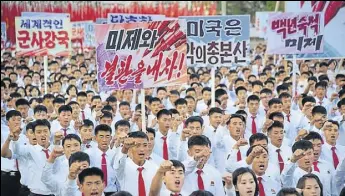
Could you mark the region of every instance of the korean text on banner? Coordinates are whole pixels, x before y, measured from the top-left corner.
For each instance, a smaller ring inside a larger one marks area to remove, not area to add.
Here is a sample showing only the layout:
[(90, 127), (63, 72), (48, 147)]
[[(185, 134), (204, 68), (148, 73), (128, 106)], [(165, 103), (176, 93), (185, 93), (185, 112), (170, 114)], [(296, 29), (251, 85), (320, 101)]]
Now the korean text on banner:
[(115, 13), (108, 13), (107, 19), (107, 23), (109, 24), (114, 23), (126, 23), (141, 22), (160, 21), (165, 19), (165, 15), (156, 15), (138, 14), (133, 14)]
[[(345, 58), (345, 21), (345, 1), (285, 1), (285, 12), (322, 12), (324, 17), (324, 45), (322, 53), (304, 54), (298, 54), (297, 57), (299, 59), (320, 59), (341, 58)], [(292, 55), (287, 55), (287, 58), (292, 59)]]
[(115, 24), (95, 25), (96, 36), (96, 50), (98, 73), (98, 82), (100, 91), (106, 91), (120, 89), (138, 89), (154, 87), (177, 85), (181, 85), (187, 83), (186, 50), (186, 29), (184, 20), (170, 20), (168, 21), (160, 21), (144, 23), (129, 23)]
[(26, 17), (15, 17), (16, 37), (16, 50), (20, 56), (41, 56), (45, 55), (62, 56), (68, 56), (71, 50), (71, 24), (69, 18), (58, 18)]
[(249, 51), (250, 53), (250, 19), (249, 15), (235, 16), (229, 15), (231, 16), (216, 16), (180, 17), (180, 19), (186, 19), (187, 23), (187, 66), (223, 66), (248, 65), (250, 61)]
[(308, 13), (274, 13), (270, 14), (269, 19), (268, 39), (267, 50), (267, 54), (295, 54), (318, 53), (323, 53), (323, 43), (324, 39), (323, 35), (324, 31), (323, 15), (320, 13), (316, 13), (310, 12)]

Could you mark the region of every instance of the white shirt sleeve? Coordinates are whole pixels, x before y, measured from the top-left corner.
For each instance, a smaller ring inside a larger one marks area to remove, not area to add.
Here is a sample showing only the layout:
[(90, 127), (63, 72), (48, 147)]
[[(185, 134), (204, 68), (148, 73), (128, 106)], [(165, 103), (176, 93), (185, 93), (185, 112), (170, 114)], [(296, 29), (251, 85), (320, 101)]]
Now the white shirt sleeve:
[(124, 178), (125, 174), (125, 167), (126, 163), (127, 155), (122, 153), (121, 151), (119, 154), (118, 152), (118, 156), (115, 159), (113, 166), (114, 169), (118, 180), (122, 180)]
[(78, 188), (76, 180), (72, 180), (68, 179), (67, 180), (64, 187), (62, 191), (62, 195), (75, 196), (77, 196)]
[(46, 162), (45, 166), (43, 168), (42, 177), (41, 175), (41, 180), (47, 187), (49, 189), (53, 192), (55, 193), (59, 193), (61, 191), (61, 187), (60, 187), (56, 177), (53, 173), (53, 168), (55, 164), (56, 163), (51, 164), (53, 163)]
[(281, 175), (281, 180), (284, 188), (285, 187), (292, 187), (294, 186), (293, 182), (293, 178), (295, 170), (297, 167), (297, 163), (293, 163), (290, 161), (288, 161), (285, 165)]

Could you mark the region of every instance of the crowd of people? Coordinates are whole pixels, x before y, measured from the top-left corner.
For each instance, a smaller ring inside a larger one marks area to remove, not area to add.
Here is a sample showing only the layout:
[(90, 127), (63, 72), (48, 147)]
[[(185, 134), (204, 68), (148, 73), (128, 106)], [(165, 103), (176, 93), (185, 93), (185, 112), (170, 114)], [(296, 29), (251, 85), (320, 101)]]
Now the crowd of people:
[[(104, 92), (98, 90), (95, 50), (89, 50), (82, 53), (73, 52), (69, 57), (48, 57), (47, 87), (44, 82), (43, 57), (19, 57), (6, 50), (2, 55), (1, 64), (1, 196), (117, 196), (121, 195), (146, 196), (188, 196), (236, 196), (334, 196), (345, 195), (345, 62), (341, 60), (297, 60), (298, 68), (296, 72), (296, 85), (293, 89), (292, 62), (276, 57), (264, 55), (265, 45), (259, 44), (251, 54), (253, 60), (249, 66), (228, 67), (218, 66), (213, 84), (209, 68), (188, 68), (189, 82), (183, 86), (173, 86), (145, 89), (145, 95), (136, 90), (129, 89)], [(141, 104), (145, 104), (146, 127), (142, 128)], [(212, 85), (215, 85), (215, 104), (212, 104)], [(145, 101), (140, 103), (141, 96), (145, 96)]]

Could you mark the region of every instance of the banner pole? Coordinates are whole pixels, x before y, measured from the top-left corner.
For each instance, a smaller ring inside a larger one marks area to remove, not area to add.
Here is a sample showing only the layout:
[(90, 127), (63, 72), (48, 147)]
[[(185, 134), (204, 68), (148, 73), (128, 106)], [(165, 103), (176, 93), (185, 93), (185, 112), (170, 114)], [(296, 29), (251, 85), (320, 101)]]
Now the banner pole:
[(215, 107), (215, 87), (216, 89), (215, 84), (215, 69), (217, 69), (213, 66), (212, 65), (211, 74), (211, 106), (214, 107)]
[(292, 80), (293, 79), (292, 83), (293, 83), (292, 91), (292, 95), (290, 96), (295, 97), (297, 95), (296, 88), (296, 81), (297, 83), (296, 78), (296, 74), (298, 67), (296, 58), (296, 54), (294, 54), (293, 57), (293, 68), (292, 72), (293, 70), (293, 74), (292, 78), (293, 76)]
[(44, 57), (44, 83), (45, 87), (44, 91), (45, 89), (45, 94), (48, 94), (48, 89), (47, 85), (48, 79), (48, 57), (46, 54)]
[(279, 9), (280, 3), (280, 1), (276, 1), (275, 11), (276, 13)]
[(145, 113), (146, 115), (145, 102), (145, 89), (141, 89), (141, 110), (142, 126), (142, 131), (146, 133), (146, 117)]

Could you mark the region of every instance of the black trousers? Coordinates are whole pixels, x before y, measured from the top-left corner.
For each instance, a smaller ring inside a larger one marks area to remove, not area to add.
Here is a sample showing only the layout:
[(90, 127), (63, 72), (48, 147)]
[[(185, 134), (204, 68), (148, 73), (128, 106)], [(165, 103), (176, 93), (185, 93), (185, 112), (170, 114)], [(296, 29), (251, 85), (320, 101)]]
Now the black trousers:
[(55, 196), (53, 195), (45, 195), (37, 194), (30, 192), (29, 196)]
[(30, 195), (30, 191), (28, 187), (23, 185), (22, 185), (19, 192), (19, 196), (29, 196)]
[(110, 196), (116, 192), (106, 192), (108, 193), (104, 192), (104, 195), (106, 196)]
[(21, 177), (20, 172), (7, 172), (1, 171), (1, 196), (18, 196), (21, 185), (20, 183), (20, 179)]

